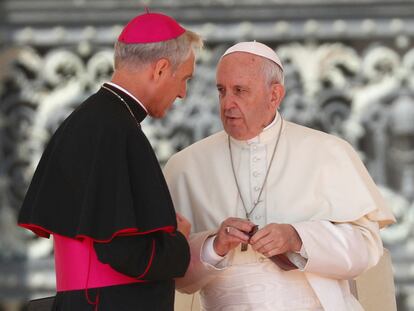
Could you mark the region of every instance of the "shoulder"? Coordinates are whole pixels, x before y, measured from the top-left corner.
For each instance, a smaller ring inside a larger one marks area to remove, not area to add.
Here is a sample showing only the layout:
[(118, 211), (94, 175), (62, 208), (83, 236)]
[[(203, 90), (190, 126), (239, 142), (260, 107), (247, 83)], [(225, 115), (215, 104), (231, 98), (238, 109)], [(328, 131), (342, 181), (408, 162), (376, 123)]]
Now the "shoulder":
[(221, 132), (216, 133), (196, 142), (173, 155), (170, 159), (170, 161), (175, 161), (186, 160), (190, 158), (199, 157), (208, 157), (214, 155), (223, 145), (227, 140), (227, 134), (223, 131), (219, 131)]
[(69, 115), (59, 127), (54, 135), (56, 140), (60, 145), (77, 146), (81, 145), (85, 148), (92, 148), (95, 146), (105, 144), (126, 144), (129, 139), (139, 139), (140, 142), (145, 142), (145, 136), (137, 126), (135, 122), (123, 106), (112, 100), (100, 92), (97, 92), (89, 97), (77, 108)]
[(136, 130), (136, 123), (122, 104), (115, 101), (104, 93), (100, 91), (89, 96), (77, 109), (75, 109), (72, 113), (65, 121), (63, 125), (65, 129), (71, 131), (79, 129), (83, 130), (85, 135), (94, 135), (98, 133), (107, 132), (119, 133), (122, 132), (126, 133), (129, 130)]
[(206, 163), (211, 163), (213, 159), (217, 158), (217, 156), (220, 156), (220, 152), (226, 144), (227, 140), (227, 134), (223, 131), (214, 134), (194, 143), (191, 145), (171, 156), (171, 157), (165, 165), (164, 172), (168, 175), (187, 170), (192, 170), (195, 168), (199, 168)]
[(119, 121), (132, 120), (131, 116), (127, 112), (120, 102), (115, 101), (104, 93), (102, 92), (97, 92), (85, 100), (79, 108), (76, 115), (80, 118), (92, 119), (95, 124), (101, 124), (110, 125), (115, 123), (118, 126), (128, 125), (130, 122), (125, 122), (119, 123)]
[(285, 129), (287, 138), (295, 145), (302, 147), (309, 148), (315, 152), (320, 152), (325, 153), (334, 152), (340, 150), (349, 152), (353, 152), (353, 148), (347, 141), (340, 137), (318, 130), (287, 121)]
[(286, 141), (285, 143), (292, 155), (296, 155), (300, 159), (306, 160), (305, 163), (312, 163), (315, 167), (319, 165), (325, 166), (330, 165), (335, 166), (340, 164), (338, 163), (348, 163), (352, 162), (355, 164), (360, 165), (361, 160), (358, 153), (349, 142), (338, 136), (313, 129), (290, 122), (286, 122), (285, 132)]

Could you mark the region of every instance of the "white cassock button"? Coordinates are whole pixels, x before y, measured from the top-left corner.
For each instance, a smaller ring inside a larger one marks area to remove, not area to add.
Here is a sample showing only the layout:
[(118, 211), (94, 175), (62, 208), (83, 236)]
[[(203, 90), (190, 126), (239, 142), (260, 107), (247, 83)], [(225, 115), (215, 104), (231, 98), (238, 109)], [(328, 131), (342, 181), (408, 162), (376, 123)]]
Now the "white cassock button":
[(255, 191), (259, 191), (261, 188), (259, 186), (255, 186), (254, 189)]
[(256, 162), (260, 160), (260, 158), (258, 157), (254, 157), (253, 160), (253, 162)]
[(253, 176), (256, 177), (258, 177), (260, 174), (260, 172), (255, 171), (254, 173), (253, 171)]
[(253, 145), (253, 150), (257, 150), (257, 146), (255, 145)]
[(256, 216), (255, 217), (256, 220), (260, 220), (261, 218), (262, 217), (258, 215)]

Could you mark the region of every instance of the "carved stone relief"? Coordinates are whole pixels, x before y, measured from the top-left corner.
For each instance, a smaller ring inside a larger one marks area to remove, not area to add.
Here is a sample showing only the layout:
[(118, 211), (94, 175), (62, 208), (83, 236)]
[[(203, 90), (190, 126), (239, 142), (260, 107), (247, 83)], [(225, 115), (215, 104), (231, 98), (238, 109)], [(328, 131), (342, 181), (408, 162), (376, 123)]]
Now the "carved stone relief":
[[(383, 232), (384, 243), (392, 252), (395, 270), (395, 277), (399, 294), (407, 296), (407, 306), (414, 307), (414, 201), (414, 49), (398, 50), (378, 42), (361, 50), (343, 43), (284, 43), (279, 45), (267, 42), (277, 50), (285, 65), (286, 96), (280, 110), (285, 118), (298, 123), (343, 137), (356, 148), (398, 219), (398, 223)], [(13, 220), (47, 141), (64, 118), (88, 96), (97, 90), (103, 81), (109, 80), (112, 70), (112, 48), (107, 45), (100, 47), (87, 44), (63, 47), (37, 48), (25, 46), (14, 52), (13, 61), (8, 63), (8, 73), (0, 76), (0, 232), (4, 238), (0, 240), (0, 260), (13, 259), (24, 260), (28, 257), (47, 261), (50, 265), (51, 243), (42, 239), (37, 239), (17, 229)], [(175, 106), (165, 119), (159, 120), (147, 118), (142, 125), (153, 146), (162, 164), (175, 152), (202, 138), (222, 129), (218, 109), (218, 99), (215, 83), (215, 66), (221, 54), (230, 43), (206, 46), (199, 58), (195, 76), (190, 83), (187, 98), (176, 102)], [(49, 280), (42, 284), (50, 289), (53, 285)]]

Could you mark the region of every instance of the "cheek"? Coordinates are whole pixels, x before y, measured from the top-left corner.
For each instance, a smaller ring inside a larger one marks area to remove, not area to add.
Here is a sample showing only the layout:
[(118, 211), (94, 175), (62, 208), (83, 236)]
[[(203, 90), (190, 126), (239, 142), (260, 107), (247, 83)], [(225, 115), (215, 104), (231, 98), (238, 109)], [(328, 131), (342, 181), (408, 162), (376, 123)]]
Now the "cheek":
[(162, 99), (163, 102), (168, 102), (172, 98), (175, 91), (175, 85), (173, 84), (168, 84), (162, 91), (159, 95)]
[(220, 114), (223, 120), (224, 120), (224, 116), (226, 109), (225, 110), (225, 105), (223, 101), (223, 100), (220, 99), (219, 102), (219, 106)]
[(222, 100), (220, 98), (219, 100), (219, 108), (221, 113), (223, 113), (224, 109), (224, 105)]
[(261, 123), (260, 121), (263, 117), (263, 111), (262, 111), (256, 107), (248, 109), (244, 109), (243, 114), (245, 122), (247, 127), (255, 127), (256, 124)]
[(176, 82), (172, 85), (171, 85), (170, 89), (167, 91), (171, 92), (171, 96), (177, 96), (184, 87), (184, 84), (181, 82)]

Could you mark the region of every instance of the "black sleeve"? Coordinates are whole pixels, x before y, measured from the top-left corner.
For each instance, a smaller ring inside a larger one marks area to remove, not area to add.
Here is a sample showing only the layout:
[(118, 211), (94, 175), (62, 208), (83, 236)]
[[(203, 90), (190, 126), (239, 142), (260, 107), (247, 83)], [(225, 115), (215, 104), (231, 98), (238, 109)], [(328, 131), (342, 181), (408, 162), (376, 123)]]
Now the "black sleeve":
[(190, 253), (189, 246), (186, 239), (180, 232), (177, 231), (172, 234), (160, 232), (142, 235), (116, 237), (109, 243), (95, 243), (94, 247), (97, 254), (98, 260), (105, 264), (109, 264), (114, 270), (129, 276), (145, 280), (164, 280), (178, 277), (182, 277), (185, 273), (190, 261)]

